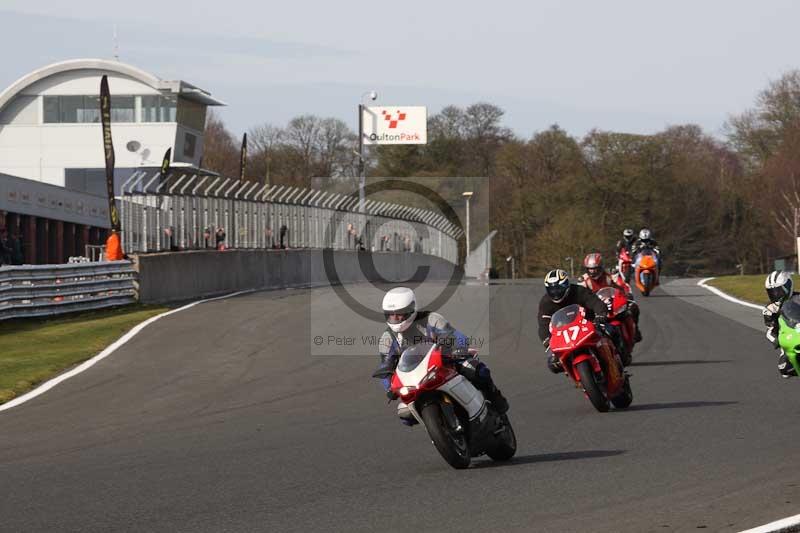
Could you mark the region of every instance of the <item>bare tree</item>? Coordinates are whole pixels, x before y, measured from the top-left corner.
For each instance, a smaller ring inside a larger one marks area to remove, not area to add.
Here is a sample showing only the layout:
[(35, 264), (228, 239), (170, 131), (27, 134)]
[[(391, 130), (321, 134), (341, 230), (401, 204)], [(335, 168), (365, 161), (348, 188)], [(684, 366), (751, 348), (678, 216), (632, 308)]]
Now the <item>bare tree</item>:
[(227, 129), (224, 123), (213, 111), (209, 111), (207, 118), (204, 136), (203, 157), (203, 167), (226, 176), (237, 176), (239, 169), (240, 151), (233, 136)]
[(276, 153), (281, 147), (282, 140), (285, 135), (284, 130), (271, 124), (266, 123), (262, 125), (252, 128), (248, 135), (248, 141), (252, 148), (251, 149), (253, 166), (259, 170), (258, 174), (265, 184), (271, 184), (271, 174)]

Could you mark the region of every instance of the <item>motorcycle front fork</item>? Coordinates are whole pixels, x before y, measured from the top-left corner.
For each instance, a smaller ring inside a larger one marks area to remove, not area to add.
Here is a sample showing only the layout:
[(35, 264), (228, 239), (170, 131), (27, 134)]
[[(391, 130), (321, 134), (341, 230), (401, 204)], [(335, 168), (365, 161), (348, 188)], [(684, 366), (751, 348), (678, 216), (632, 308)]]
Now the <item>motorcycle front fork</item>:
[(441, 409), (446, 422), (450, 428), (454, 430), (457, 434), (463, 432), (463, 428), (455, 412), (454, 406), (448, 398), (445, 395), (441, 404)]

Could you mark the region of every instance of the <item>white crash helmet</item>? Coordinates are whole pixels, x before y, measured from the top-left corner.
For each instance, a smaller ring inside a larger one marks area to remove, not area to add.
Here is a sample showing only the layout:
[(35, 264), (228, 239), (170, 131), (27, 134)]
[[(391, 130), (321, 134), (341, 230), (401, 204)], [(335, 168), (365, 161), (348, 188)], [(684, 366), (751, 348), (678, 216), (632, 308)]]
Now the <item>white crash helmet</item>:
[(652, 235), (650, 230), (646, 228), (644, 228), (640, 230), (639, 235), (639, 239), (644, 241), (647, 240), (651, 239)]
[(791, 276), (787, 273), (783, 271), (772, 271), (767, 277), (765, 281), (765, 287), (769, 300), (774, 303), (780, 302), (792, 295), (793, 289), (793, 282)]
[(401, 333), (408, 329), (414, 321), (417, 315), (416, 306), (416, 298), (413, 290), (406, 287), (398, 287), (387, 292), (383, 298), (382, 307), (389, 328), (396, 333)]

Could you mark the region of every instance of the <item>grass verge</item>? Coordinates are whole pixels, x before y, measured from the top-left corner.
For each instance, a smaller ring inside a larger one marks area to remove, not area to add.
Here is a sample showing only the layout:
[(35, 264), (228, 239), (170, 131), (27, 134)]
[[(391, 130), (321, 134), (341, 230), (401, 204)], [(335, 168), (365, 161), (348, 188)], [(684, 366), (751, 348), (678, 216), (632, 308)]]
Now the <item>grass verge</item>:
[(713, 286), (734, 297), (760, 305), (764, 305), (766, 301), (766, 295), (764, 287), (764, 283), (765, 275), (757, 275), (733, 276), (727, 276), (717, 277), (706, 284)]
[(168, 307), (133, 305), (116, 309), (92, 311), (58, 318), (15, 320), (0, 323), (0, 404), (6, 402), (67, 369), (94, 356), (136, 325), (143, 321), (168, 309)]

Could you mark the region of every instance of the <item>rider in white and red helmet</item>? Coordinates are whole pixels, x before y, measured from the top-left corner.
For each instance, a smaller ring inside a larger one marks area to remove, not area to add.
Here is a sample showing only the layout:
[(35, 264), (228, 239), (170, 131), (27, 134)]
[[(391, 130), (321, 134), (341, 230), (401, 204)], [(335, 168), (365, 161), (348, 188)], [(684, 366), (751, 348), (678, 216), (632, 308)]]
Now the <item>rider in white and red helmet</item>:
[(589, 289), (595, 293), (601, 289), (607, 287), (612, 287), (623, 291), (628, 299), (630, 311), (635, 323), (635, 333), (634, 342), (640, 342), (642, 338), (639, 328), (639, 308), (633, 297), (632, 290), (630, 286), (618, 272), (608, 273), (605, 269), (603, 263), (602, 254), (594, 252), (587, 255), (584, 260), (583, 264), (586, 272), (580, 279), (579, 284)]
[[(469, 339), (462, 333), (457, 330), (439, 313), (428, 311), (418, 311), (416, 297), (412, 289), (405, 287), (397, 287), (387, 292), (383, 298), (382, 307), (387, 327), (379, 342), (380, 367), (372, 376), (384, 379), (384, 387), (389, 390), (389, 378), (394, 371), (402, 352), (410, 346), (422, 343), (433, 342), (439, 344), (444, 352), (450, 355), (455, 369), (485, 395), (499, 413), (506, 413), (509, 404), (495, 385), (488, 367), (469, 352)], [(415, 419), (404, 419), (404, 423), (415, 424)]]

